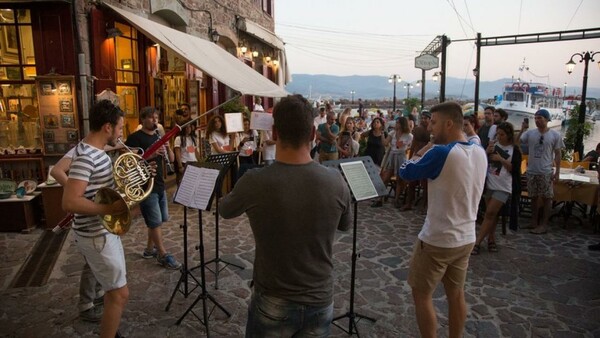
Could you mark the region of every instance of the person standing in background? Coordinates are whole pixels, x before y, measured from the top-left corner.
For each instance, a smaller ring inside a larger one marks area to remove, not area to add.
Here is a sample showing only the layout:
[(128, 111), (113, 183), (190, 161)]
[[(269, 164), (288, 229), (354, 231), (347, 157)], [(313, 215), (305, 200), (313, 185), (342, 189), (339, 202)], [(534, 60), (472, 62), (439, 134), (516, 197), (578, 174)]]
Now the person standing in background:
[[(532, 202), (532, 207), (531, 228), (530, 233), (535, 234), (546, 234), (549, 220), (553, 196), (553, 183), (558, 181), (560, 173), (561, 150), (565, 145), (559, 132), (549, 129), (547, 125), (551, 118), (549, 112), (545, 109), (540, 109), (534, 114), (536, 128), (528, 130), (521, 135), (521, 143), (526, 146), (528, 155), (527, 172), (527, 190)], [(539, 216), (541, 211), (544, 216)]]
[[(146, 259), (156, 258), (159, 264), (164, 267), (175, 270), (179, 269), (181, 265), (172, 254), (168, 253), (164, 245), (161, 225), (169, 220), (168, 208), (168, 200), (163, 177), (163, 161), (162, 157), (167, 156), (172, 163), (175, 159), (172, 151), (169, 147), (165, 146), (148, 158), (156, 160), (156, 174), (152, 191), (146, 199), (140, 202), (140, 209), (145, 221), (147, 228), (147, 244), (145, 249), (142, 253), (142, 257)], [(142, 129), (130, 135), (127, 139), (125, 143), (128, 147), (133, 147), (146, 150), (151, 147), (159, 138), (156, 134), (156, 124), (158, 120), (158, 111), (153, 107), (143, 107), (140, 112), (140, 117), (142, 125)]]

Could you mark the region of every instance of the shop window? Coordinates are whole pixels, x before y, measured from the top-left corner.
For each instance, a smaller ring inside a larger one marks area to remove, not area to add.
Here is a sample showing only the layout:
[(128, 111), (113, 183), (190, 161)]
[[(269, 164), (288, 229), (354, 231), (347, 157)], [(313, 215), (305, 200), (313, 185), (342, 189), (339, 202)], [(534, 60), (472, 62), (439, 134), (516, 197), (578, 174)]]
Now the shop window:
[(117, 83), (135, 84), (139, 84), (139, 72), (137, 31), (132, 27), (121, 23), (115, 22), (115, 27), (124, 34), (115, 38), (116, 68), (116, 75)]
[(0, 9), (0, 82), (5, 81), (16, 81), (33, 80), (36, 75), (35, 60), (35, 54), (34, 50), (30, 11), (27, 9)]
[(136, 117), (137, 115), (138, 107), (137, 103), (138, 99), (137, 90), (138, 90), (136, 86), (123, 86), (117, 85), (116, 90), (119, 97), (119, 105), (121, 109), (125, 114), (125, 117)]

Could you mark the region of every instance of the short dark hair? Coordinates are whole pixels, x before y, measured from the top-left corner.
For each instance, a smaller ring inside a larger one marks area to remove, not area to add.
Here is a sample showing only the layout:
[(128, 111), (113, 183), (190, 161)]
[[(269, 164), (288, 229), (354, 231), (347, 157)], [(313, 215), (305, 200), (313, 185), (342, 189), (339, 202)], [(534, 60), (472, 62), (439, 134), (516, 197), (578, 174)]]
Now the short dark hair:
[(277, 131), (278, 138), (285, 144), (297, 149), (311, 141), (311, 134), (315, 117), (311, 105), (305, 98), (300, 95), (291, 95), (282, 99), (275, 106), (273, 110), (274, 126)]
[(508, 114), (504, 109), (500, 108), (495, 110), (495, 113), (498, 113), (502, 119), (502, 120), (506, 121), (508, 118)]
[(155, 113), (158, 113), (158, 110), (154, 107), (150, 106), (146, 106), (140, 110), (140, 119), (145, 119), (147, 118), (151, 115)]
[(100, 131), (106, 123), (110, 123), (114, 127), (118, 122), (120, 117), (123, 117), (124, 115), (123, 111), (117, 106), (108, 100), (101, 100), (94, 104), (91, 108), (89, 118), (90, 131)]
[(455, 128), (462, 128), (464, 118), (461, 106), (457, 102), (448, 101), (436, 105), (431, 108), (431, 113), (437, 113), (442, 115), (453, 122), (455, 124)]
[(491, 110), (493, 114), (496, 110), (494, 106), (487, 106), (484, 108), (484, 112), (486, 110)]

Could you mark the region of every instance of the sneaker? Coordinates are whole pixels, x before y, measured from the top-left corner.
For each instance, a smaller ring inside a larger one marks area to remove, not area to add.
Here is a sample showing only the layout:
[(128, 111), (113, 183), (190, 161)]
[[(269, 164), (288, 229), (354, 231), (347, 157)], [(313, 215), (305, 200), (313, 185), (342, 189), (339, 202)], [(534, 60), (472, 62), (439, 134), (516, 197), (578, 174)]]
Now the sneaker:
[(142, 257), (145, 259), (156, 258), (158, 254), (157, 249), (155, 248), (153, 248), (152, 251), (147, 251), (147, 249), (144, 249), (143, 254), (142, 252)]
[(180, 269), (181, 265), (181, 263), (176, 260), (171, 254), (167, 253), (163, 256), (157, 255), (157, 260), (160, 265), (167, 268), (175, 270)]
[(94, 306), (103, 306), (104, 304), (104, 297), (102, 296), (95, 298), (93, 301)]
[(85, 311), (81, 311), (79, 314), (80, 319), (87, 322), (100, 322), (102, 317), (102, 307), (95, 306)]

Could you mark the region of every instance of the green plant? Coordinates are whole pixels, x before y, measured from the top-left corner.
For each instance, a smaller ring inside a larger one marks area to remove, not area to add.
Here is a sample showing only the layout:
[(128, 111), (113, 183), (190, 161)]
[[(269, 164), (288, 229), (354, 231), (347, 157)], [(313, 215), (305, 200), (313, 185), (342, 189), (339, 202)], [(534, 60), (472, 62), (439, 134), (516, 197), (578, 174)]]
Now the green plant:
[(248, 113), (249, 111), (247, 107), (241, 102), (241, 99), (237, 99), (239, 100), (234, 100), (227, 103), (221, 107), (221, 111), (224, 113), (233, 113), (237, 112)]
[[(580, 123), (578, 118), (579, 116), (579, 105), (577, 105), (569, 112), (568, 119), (569, 124), (564, 138), (565, 148), (562, 149), (562, 160), (572, 160), (572, 155), (574, 151), (579, 151), (579, 149), (575, 149), (577, 136), (578, 133), (581, 129), (583, 132), (583, 141), (591, 134), (592, 128), (592, 124), (589, 122)], [(584, 154), (579, 154), (582, 156)]]

